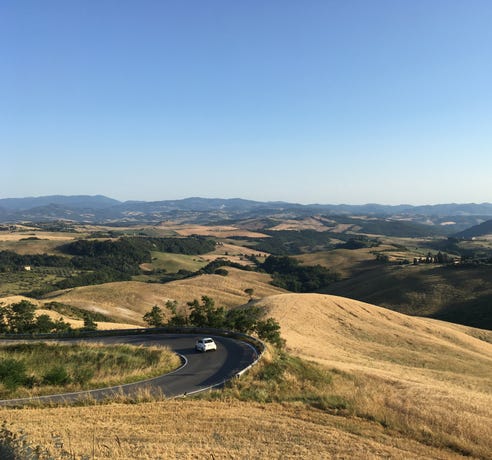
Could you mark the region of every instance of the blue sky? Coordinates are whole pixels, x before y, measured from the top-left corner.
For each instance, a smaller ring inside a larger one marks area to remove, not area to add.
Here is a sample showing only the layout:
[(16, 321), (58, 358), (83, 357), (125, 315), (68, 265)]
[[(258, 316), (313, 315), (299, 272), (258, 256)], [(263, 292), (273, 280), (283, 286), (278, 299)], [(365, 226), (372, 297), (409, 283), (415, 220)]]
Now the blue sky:
[(492, 201), (492, 3), (488, 0), (305, 0), (234, 1), (96, 0), (0, 0), (0, 198), (57, 194), (104, 194), (118, 199), (159, 200), (193, 196), (277, 200), (306, 203), (427, 203)]

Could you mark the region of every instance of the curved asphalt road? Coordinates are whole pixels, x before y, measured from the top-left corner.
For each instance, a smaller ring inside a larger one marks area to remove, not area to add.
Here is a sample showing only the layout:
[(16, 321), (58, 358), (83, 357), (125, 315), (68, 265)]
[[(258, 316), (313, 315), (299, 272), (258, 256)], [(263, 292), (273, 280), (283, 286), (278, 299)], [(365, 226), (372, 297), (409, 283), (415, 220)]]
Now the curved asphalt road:
[(109, 344), (120, 343), (135, 345), (159, 345), (166, 346), (183, 357), (184, 364), (178, 369), (171, 373), (148, 380), (109, 388), (84, 391), (80, 392), (21, 399), (1, 400), (0, 406), (18, 406), (35, 403), (36, 401), (51, 402), (71, 402), (88, 398), (100, 400), (116, 395), (133, 395), (144, 389), (156, 394), (163, 394), (168, 398), (187, 395), (202, 391), (215, 386), (219, 386), (236, 375), (255, 361), (258, 355), (253, 347), (241, 341), (212, 335), (217, 345), (217, 351), (203, 353), (195, 351), (194, 345), (197, 335), (179, 334), (147, 334), (142, 336), (138, 335), (87, 338), (83, 339), (69, 340), (79, 342), (83, 341)]

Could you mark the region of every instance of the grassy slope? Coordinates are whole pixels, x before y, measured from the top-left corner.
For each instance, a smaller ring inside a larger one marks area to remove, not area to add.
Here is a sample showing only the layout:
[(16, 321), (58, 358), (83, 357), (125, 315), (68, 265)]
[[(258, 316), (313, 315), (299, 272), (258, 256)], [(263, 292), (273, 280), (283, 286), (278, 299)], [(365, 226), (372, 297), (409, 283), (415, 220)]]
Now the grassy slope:
[(175, 400), (166, 402), (133, 405), (113, 404), (108, 406), (76, 407), (50, 409), (0, 410), (0, 414), (16, 428), (24, 427), (33, 442), (53, 446), (57, 435), (78, 455), (85, 454), (98, 459), (192, 459), (199, 458), (228, 459), (232, 458), (253, 459), (269, 458), (274, 459), (301, 458), (305, 459), (338, 458), (448, 459), (459, 458), (456, 454), (430, 447), (394, 434), (390, 435), (379, 425), (362, 421), (355, 422), (314, 410), (306, 410), (299, 406), (272, 404), (240, 403), (236, 401), (216, 402), (185, 400)]
[(472, 268), (451, 268), (432, 265), (408, 266), (397, 266), (381, 265), (378, 269), (359, 272), (353, 278), (333, 284), (326, 289), (326, 293), (354, 298), (396, 310), (403, 313), (430, 316), (482, 328), (492, 329), (492, 311), (490, 307), (492, 300), (492, 267)]
[[(305, 265), (320, 265), (337, 272), (344, 278), (353, 276), (361, 271), (374, 267), (377, 263), (374, 254), (375, 248), (365, 248), (357, 250), (339, 249), (328, 251), (323, 251), (296, 256), (295, 258)], [(381, 251), (381, 248), (376, 249)]]
[(65, 292), (58, 293), (46, 300), (53, 300), (89, 310), (98, 311), (121, 321), (137, 324), (143, 324), (141, 317), (155, 305), (163, 307), (168, 300), (177, 300), (180, 305), (204, 295), (212, 297), (218, 305), (233, 306), (241, 305), (249, 301), (249, 297), (243, 290), (250, 288), (254, 288), (254, 297), (259, 298), (279, 293), (284, 291), (269, 284), (270, 280), (269, 275), (253, 272), (249, 272), (227, 267), (228, 276), (210, 275), (204, 275), (164, 284), (155, 284), (136, 282), (121, 282), (75, 288)]
[(451, 447), (459, 451), (485, 457), (492, 456), (492, 332), (460, 326), (425, 318), (415, 318), (346, 298), (313, 294), (271, 296), (260, 302), (280, 323), (289, 348), (298, 355), (318, 362), (331, 369), (337, 369), (352, 376), (353, 381), (347, 380), (336, 389), (337, 394), (351, 401), (355, 414), (377, 420), (413, 438)]

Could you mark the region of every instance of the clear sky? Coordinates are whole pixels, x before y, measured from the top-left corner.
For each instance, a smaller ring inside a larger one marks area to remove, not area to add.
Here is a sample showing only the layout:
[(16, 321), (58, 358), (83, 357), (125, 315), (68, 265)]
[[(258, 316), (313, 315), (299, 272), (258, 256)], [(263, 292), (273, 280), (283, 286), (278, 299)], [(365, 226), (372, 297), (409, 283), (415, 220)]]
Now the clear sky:
[(103, 194), (121, 200), (163, 200), (194, 196), (318, 203), (406, 203), (415, 204), (492, 201), (492, 0), (123, 0), (0, 0), (0, 198), (60, 194)]

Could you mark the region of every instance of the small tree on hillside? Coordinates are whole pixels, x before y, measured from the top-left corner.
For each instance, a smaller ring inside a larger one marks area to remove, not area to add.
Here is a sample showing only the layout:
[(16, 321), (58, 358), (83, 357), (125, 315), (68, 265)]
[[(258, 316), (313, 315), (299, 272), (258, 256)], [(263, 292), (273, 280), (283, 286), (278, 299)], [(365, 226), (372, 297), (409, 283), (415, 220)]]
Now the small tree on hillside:
[(254, 292), (254, 289), (252, 288), (247, 288), (243, 291), (250, 297), (250, 301), (252, 300)]
[(256, 332), (258, 333), (258, 337), (267, 341), (275, 345), (280, 348), (284, 345), (284, 341), (280, 335), (280, 325), (274, 318), (269, 318), (265, 320), (261, 320), (256, 323)]
[(164, 315), (162, 310), (159, 306), (155, 305), (152, 309), (143, 316), (143, 320), (151, 327), (162, 327), (164, 323)]
[(97, 330), (97, 324), (94, 320), (91, 315), (85, 314), (84, 317), (84, 325), (82, 329), (86, 331), (93, 331)]
[(35, 331), (41, 333), (48, 333), (52, 332), (55, 327), (55, 324), (48, 314), (42, 314), (36, 318)]
[(9, 332), (18, 333), (24, 333), (31, 332), (35, 327), (35, 314), (36, 306), (30, 302), (25, 300), (20, 301), (20, 302), (12, 304), (6, 312), (6, 316), (9, 327)]

